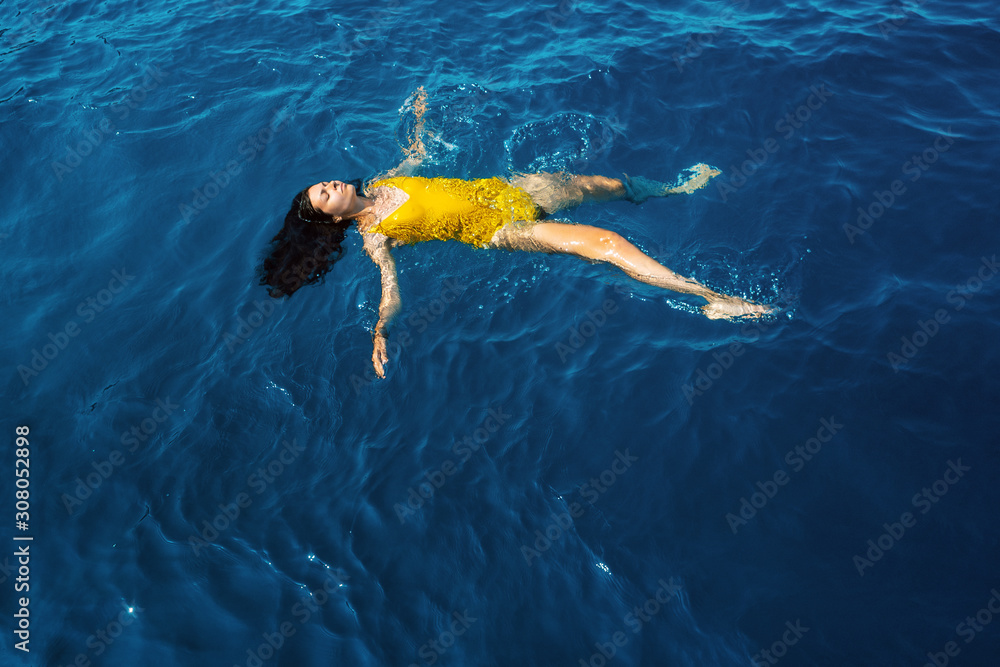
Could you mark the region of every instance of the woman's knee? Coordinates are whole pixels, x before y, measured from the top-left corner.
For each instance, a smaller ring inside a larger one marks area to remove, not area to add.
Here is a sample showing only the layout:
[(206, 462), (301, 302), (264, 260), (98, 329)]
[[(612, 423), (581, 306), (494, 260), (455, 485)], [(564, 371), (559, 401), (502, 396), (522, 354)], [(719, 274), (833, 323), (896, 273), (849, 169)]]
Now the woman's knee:
[(594, 227), (591, 233), (592, 243), (605, 252), (617, 252), (625, 245), (629, 242), (618, 233), (613, 231)]
[(609, 177), (600, 175), (589, 175), (587, 176), (575, 176), (574, 179), (583, 190), (589, 194), (594, 195), (608, 195), (623, 194), (625, 190), (623, 182), (619, 179)]
[(568, 237), (563, 240), (563, 252), (599, 261), (612, 261), (621, 254), (622, 250), (630, 245), (626, 239), (616, 232), (593, 226), (578, 225), (572, 230), (566, 230)]

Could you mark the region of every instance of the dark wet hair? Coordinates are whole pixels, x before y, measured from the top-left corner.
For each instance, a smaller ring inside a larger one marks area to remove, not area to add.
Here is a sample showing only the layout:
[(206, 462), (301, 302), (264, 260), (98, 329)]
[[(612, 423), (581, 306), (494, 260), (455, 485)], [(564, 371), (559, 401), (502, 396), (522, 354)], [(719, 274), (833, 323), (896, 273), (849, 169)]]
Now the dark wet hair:
[[(341, 244), (352, 219), (339, 220), (313, 208), (306, 188), (296, 195), (284, 220), (283, 227), (271, 241), (269, 254), (263, 259), (259, 269), (259, 284), (267, 287), (270, 296), (276, 298), (290, 296), (303, 286), (320, 282), (324, 276), (343, 255)], [(363, 187), (362, 181), (349, 181), (362, 193)]]

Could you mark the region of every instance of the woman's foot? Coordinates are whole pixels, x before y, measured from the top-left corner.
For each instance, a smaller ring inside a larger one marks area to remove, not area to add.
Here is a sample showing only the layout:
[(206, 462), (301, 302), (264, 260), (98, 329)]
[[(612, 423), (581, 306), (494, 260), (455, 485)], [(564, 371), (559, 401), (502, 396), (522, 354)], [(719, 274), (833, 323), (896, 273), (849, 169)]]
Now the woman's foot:
[(690, 194), (697, 190), (706, 186), (711, 178), (721, 174), (721, 171), (704, 163), (700, 163), (685, 170), (687, 174), (681, 178), (676, 186), (668, 190), (668, 194)]
[(724, 296), (714, 299), (701, 308), (702, 314), (711, 319), (725, 319), (733, 321), (748, 319), (757, 319), (774, 312), (774, 307), (746, 301), (737, 297)]
[(630, 177), (626, 174), (623, 181), (626, 189), (626, 199), (638, 204), (642, 203), (651, 197), (663, 197), (675, 194), (690, 194), (699, 189), (705, 187), (711, 178), (722, 173), (718, 170), (702, 162), (683, 171), (677, 183), (672, 185), (656, 181), (640, 176)]

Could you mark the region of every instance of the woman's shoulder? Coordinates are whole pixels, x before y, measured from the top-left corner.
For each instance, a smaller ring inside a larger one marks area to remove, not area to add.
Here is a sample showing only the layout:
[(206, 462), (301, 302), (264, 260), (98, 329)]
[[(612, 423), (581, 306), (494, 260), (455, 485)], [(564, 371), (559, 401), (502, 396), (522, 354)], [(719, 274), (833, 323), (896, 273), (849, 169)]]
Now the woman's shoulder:
[(369, 183), (364, 190), (366, 196), (375, 200), (376, 204), (382, 201), (389, 201), (401, 198), (405, 200), (408, 196), (406, 190), (402, 188), (400, 183), (394, 182), (397, 179), (390, 179), (388, 180)]
[(377, 227), (400, 208), (409, 198), (408, 194), (396, 184), (387, 182), (380, 182), (376, 181), (368, 185), (366, 193), (374, 202), (371, 213), (371, 222), (363, 227), (359, 227), (363, 233)]

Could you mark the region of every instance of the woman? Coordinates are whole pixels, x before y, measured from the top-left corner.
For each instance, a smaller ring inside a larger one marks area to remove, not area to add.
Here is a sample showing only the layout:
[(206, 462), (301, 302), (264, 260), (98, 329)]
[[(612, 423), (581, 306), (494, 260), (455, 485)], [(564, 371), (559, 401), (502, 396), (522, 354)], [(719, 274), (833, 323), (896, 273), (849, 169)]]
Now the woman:
[(702, 164), (691, 167), (689, 177), (673, 186), (640, 177), (622, 180), (599, 176), (542, 173), (517, 175), (509, 182), (496, 178), (471, 181), (441, 178), (429, 179), (412, 176), (425, 155), (422, 139), (426, 95), (421, 87), (414, 98), (415, 134), (405, 161), (361, 191), (360, 183), (328, 181), (312, 185), (295, 196), (283, 228), (274, 239), (271, 254), (263, 261), (261, 282), (273, 297), (290, 295), (304, 284), (316, 283), (342, 254), (340, 244), (350, 224), (355, 223), (362, 236), (365, 250), (381, 270), (382, 296), (374, 332), (373, 364), (378, 377), (384, 377), (388, 326), (401, 307), (394, 260), (390, 251), (394, 246), (432, 240), (457, 240), (480, 247), (568, 254), (613, 264), (635, 279), (648, 284), (706, 299), (701, 313), (712, 319), (735, 319), (761, 317), (772, 309), (716, 292), (659, 264), (616, 233), (596, 227), (545, 220), (550, 214), (588, 202), (623, 200), (641, 203), (650, 197), (689, 193), (705, 186), (719, 171)]

